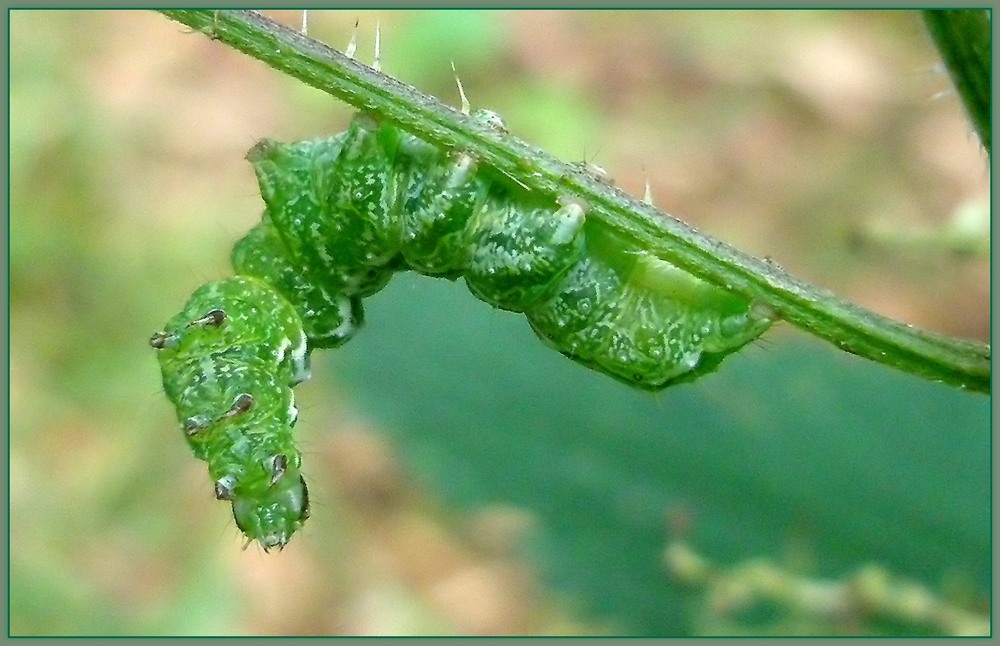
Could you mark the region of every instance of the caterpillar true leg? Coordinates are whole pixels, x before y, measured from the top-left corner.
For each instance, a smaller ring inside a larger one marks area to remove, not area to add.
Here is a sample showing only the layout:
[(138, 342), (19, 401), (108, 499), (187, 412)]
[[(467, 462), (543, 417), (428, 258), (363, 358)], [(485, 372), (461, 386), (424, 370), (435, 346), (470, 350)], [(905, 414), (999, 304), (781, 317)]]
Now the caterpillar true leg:
[(184, 420), (183, 427), (186, 436), (192, 436), (205, 430), (213, 423), (213, 420), (203, 415), (195, 415)]
[(232, 501), (234, 492), (235, 480), (232, 476), (224, 476), (218, 479), (215, 484), (215, 497), (220, 500)]
[(245, 413), (251, 409), (253, 405), (253, 396), (248, 393), (241, 393), (234, 401), (231, 407), (222, 415), (222, 419), (233, 417)]
[(206, 314), (204, 317), (194, 320), (189, 325), (194, 326), (198, 325), (207, 326), (220, 326), (224, 323), (226, 316), (224, 311), (220, 309), (214, 309)]

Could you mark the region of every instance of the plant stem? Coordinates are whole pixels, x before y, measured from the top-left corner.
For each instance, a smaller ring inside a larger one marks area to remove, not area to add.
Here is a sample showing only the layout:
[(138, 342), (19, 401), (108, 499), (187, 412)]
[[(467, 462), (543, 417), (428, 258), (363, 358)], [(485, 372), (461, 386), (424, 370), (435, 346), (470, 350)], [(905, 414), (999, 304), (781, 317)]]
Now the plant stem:
[(705, 280), (771, 308), (780, 318), (851, 353), (932, 380), (983, 393), (990, 393), (990, 346), (935, 335), (882, 317), (790, 276), (774, 264), (751, 257), (618, 190), (520, 140), (479, 123), (411, 87), (375, 71), (346, 56), (252, 11), (161, 10), (165, 15), (360, 109), (367, 111), (435, 145), (464, 150), (529, 188), (556, 197), (571, 195), (581, 198), (590, 206), (587, 214), (618, 234), (630, 239), (640, 248)]
[(943, 58), (970, 118), (986, 151), (991, 153), (991, 17), (988, 9), (968, 9), (964, 10), (923, 10), (924, 20)]

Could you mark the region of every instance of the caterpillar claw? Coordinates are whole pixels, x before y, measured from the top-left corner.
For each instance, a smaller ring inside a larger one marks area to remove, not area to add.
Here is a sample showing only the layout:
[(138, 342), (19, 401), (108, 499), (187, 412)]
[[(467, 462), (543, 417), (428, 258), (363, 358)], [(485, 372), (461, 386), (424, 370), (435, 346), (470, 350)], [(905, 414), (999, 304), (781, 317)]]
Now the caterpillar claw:
[[(475, 112), (471, 111), (471, 106), (455, 67), (453, 60), (451, 65), (460, 96), (461, 102), (461, 113), (499, 133), (506, 134), (508, 133), (505, 123), (498, 113), (488, 109), (477, 109)], [(506, 177), (527, 191), (531, 189), (518, 179), (505, 171), (501, 171)]]

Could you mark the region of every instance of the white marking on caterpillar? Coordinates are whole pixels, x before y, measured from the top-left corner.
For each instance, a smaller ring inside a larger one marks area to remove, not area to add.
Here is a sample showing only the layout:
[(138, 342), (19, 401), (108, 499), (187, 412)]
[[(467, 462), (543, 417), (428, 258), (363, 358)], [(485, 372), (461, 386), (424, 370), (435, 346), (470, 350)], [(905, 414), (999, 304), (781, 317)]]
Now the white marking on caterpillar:
[(211, 356), (205, 356), (200, 360), (201, 374), (207, 386), (211, 387), (216, 384), (215, 375), (215, 364)]
[(305, 334), (301, 333), (298, 342), (291, 352), (291, 360), (293, 368), (293, 386), (303, 382), (310, 378), (310, 369), (308, 361), (308, 346)]
[(276, 363), (280, 364), (283, 361), (286, 354), (291, 345), (291, 341), (287, 338), (283, 338), (279, 346), (275, 351), (275, 357)]

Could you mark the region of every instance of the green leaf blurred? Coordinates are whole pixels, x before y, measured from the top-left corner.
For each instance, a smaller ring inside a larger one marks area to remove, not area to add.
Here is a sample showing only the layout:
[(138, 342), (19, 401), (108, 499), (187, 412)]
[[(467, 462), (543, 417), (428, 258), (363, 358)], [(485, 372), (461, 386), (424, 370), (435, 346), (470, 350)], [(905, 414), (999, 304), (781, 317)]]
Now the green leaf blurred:
[(371, 301), (368, 330), (327, 361), (350, 388), (350, 396), (387, 430), (419, 475), (452, 502), (469, 508), (503, 501), (528, 509), (539, 523), (534, 549), (554, 583), (627, 634), (667, 635), (687, 633), (684, 597), (659, 565), (672, 510), (693, 516), (692, 543), (725, 562), (763, 555), (780, 558), (792, 542), (809, 547), (817, 575), (844, 574), (866, 558), (932, 582), (952, 570), (985, 592), (990, 582), (990, 402), (985, 398), (925, 382), (840, 353), (800, 335), (776, 334), (728, 361), (719, 373), (657, 395), (639, 393), (586, 370), (535, 343), (529, 327), (518, 317), (491, 311), (470, 300), (463, 286), (404, 276)]

